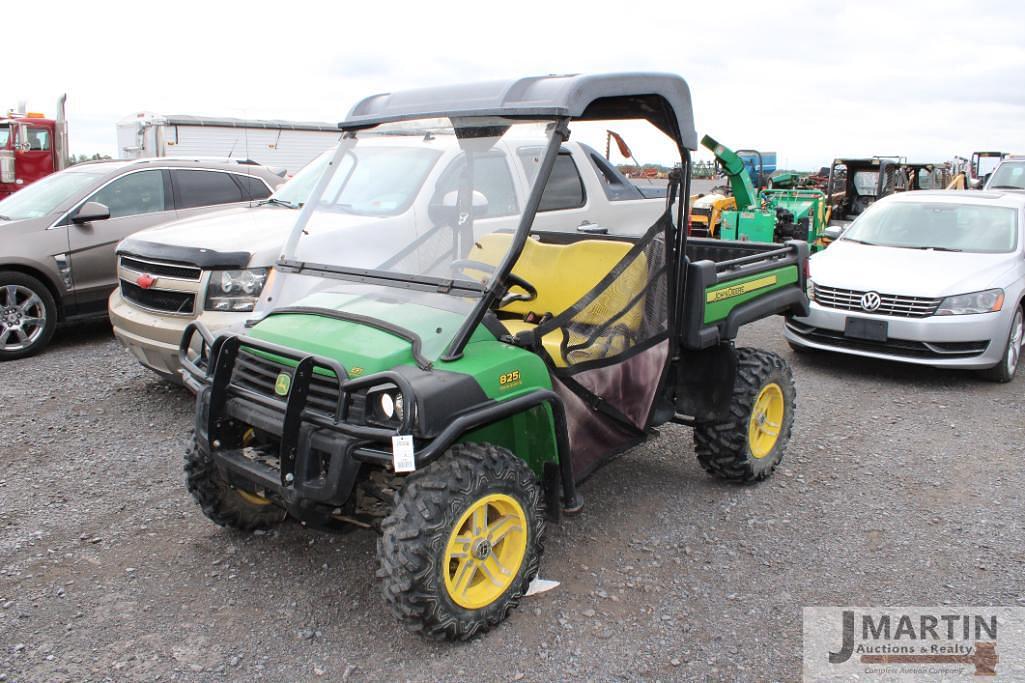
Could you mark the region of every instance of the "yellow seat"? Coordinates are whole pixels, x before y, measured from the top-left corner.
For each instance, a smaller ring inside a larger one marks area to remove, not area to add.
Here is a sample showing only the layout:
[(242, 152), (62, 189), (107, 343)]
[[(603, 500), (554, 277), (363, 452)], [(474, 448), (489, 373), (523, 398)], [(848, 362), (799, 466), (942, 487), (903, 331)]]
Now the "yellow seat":
[[(634, 245), (627, 242), (590, 239), (563, 245), (542, 243), (528, 238), (521, 255), (511, 271), (536, 287), (538, 293), (536, 300), (511, 302), (499, 310), (521, 316), (532, 313), (540, 317), (546, 313), (556, 316), (575, 304), (598, 284), (622, 259)], [(542, 344), (557, 366), (566, 367), (570, 361), (578, 363), (619, 353), (627, 347), (626, 333), (638, 331), (643, 316), (644, 300), (643, 295), (631, 309), (613, 323), (615, 329), (608, 330), (590, 346), (571, 352), (569, 359), (563, 358), (560, 347), (564, 335), (561, 329), (554, 330), (543, 336)], [(647, 268), (644, 254), (640, 254), (606, 290), (573, 317), (574, 324), (606, 326), (647, 284)], [(496, 265), (510, 247), (513, 235), (506, 233), (491, 233), (480, 238), (468, 255), (468, 259)], [(512, 335), (537, 326), (520, 319), (502, 319), (503, 323)], [(584, 340), (571, 336), (570, 345)]]

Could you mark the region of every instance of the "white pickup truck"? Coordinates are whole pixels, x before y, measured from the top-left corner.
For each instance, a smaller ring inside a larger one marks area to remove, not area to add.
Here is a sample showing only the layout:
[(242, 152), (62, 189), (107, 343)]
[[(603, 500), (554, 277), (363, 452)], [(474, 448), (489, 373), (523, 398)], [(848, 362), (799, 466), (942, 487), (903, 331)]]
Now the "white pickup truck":
[[(211, 332), (243, 325), (261, 311), (290, 302), (272, 300), (275, 265), (301, 206), (330, 157), (320, 156), (269, 199), (255, 206), (209, 214), (138, 233), (118, 246), (118, 281), (129, 284), (135, 294), (131, 302), (122, 296), (120, 288), (112, 294), (108, 305), (115, 335), (142, 364), (168, 379), (178, 380), (177, 350), (186, 325), (199, 318)], [(360, 145), (360, 157), (346, 160), (351, 168), (337, 173), (327, 195), (353, 213), (352, 229), (341, 242), (343, 249), (379, 243), (382, 230), (404, 244), (414, 241), (431, 224), (430, 215), (454, 200), (467, 161), (453, 134), (413, 132)], [(603, 234), (643, 234), (664, 210), (664, 192), (645, 186), (643, 193), (599, 153), (586, 145), (568, 141), (563, 146), (541, 201), (534, 228), (539, 230), (564, 230), (567, 224), (577, 224), (577, 231)], [(513, 221), (520, 215), (543, 154), (543, 144), (531, 139), (504, 142), (475, 159), (475, 225)], [(425, 182), (439, 188), (434, 197), (419, 199)], [(365, 230), (373, 230), (377, 240), (360, 239)], [(142, 302), (138, 295), (142, 286), (146, 295)]]

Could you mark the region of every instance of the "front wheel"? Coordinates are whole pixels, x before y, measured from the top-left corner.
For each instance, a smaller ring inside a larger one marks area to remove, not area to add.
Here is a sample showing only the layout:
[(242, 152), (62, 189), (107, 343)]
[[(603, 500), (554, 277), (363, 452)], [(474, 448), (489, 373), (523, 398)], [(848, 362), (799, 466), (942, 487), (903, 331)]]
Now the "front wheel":
[(988, 380), (1003, 383), (1009, 382), (1014, 378), (1021, 356), (1025, 334), (1025, 323), (1023, 323), (1023, 310), (1020, 305), (1015, 311), (1009, 334), (1001, 361), (993, 367), (980, 371), (980, 375)]
[(33, 355), (44, 349), (53, 336), (57, 322), (57, 308), (53, 297), (48, 288), (36, 278), (17, 271), (0, 271), (0, 361), (12, 360)]
[(266, 529), (283, 521), (286, 515), (284, 511), (276, 506), (268, 499), (255, 492), (245, 491), (228, 484), (217, 469), (212, 459), (194, 439), (185, 456), (186, 486), (207, 517), (218, 525), (245, 531)]
[(737, 482), (750, 482), (762, 480), (769, 476), (781, 461), (791, 434), (795, 411), (796, 390), (789, 365), (778, 355), (757, 349), (737, 348), (737, 372), (730, 407), (730, 419), (724, 423), (699, 425), (694, 430), (695, 448), (699, 462), (706, 471), (722, 479)]
[(396, 616), (410, 628), (437, 639), (466, 640), (500, 623), (516, 605), (537, 573), (542, 552), (545, 517), (540, 487), (529, 466), (506, 449), (486, 444), (456, 444), (445, 456), (407, 478), (393, 512), (382, 522), (382, 535), (378, 542), (379, 576), (385, 597)]

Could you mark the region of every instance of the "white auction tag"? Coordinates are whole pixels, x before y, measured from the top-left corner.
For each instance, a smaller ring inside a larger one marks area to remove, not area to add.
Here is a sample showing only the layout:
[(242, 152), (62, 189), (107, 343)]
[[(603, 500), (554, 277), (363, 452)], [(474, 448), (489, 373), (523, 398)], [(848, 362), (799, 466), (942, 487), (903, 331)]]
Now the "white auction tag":
[(394, 471), (398, 473), (415, 471), (414, 445), (412, 435), (400, 435), (392, 437)]
[(537, 577), (530, 582), (527, 592), (523, 595), (528, 596), (536, 595), (550, 590), (560, 585), (560, 582), (553, 580), (546, 580)]

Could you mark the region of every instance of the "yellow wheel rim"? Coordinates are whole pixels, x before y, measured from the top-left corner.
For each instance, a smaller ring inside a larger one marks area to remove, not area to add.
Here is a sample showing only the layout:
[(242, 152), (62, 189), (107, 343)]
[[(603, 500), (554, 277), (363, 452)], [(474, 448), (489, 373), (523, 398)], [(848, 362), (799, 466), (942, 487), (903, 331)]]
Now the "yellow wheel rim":
[(238, 489), (236, 489), (236, 493), (245, 501), (253, 505), (263, 506), (271, 504), (270, 500), (262, 496)]
[(450, 535), (443, 558), (442, 571), (448, 595), (459, 606), (469, 609), (477, 609), (491, 604), (500, 598), (510, 586), (519, 572), (526, 553), (527, 541), (527, 519), (522, 507), (516, 499), (504, 494), (491, 494), (474, 501), (456, 523)]
[(782, 390), (778, 384), (770, 383), (763, 388), (754, 403), (750, 419), (748, 439), (751, 453), (754, 458), (761, 459), (769, 455), (777, 443), (781, 429), (785, 407), (785, 402)]

